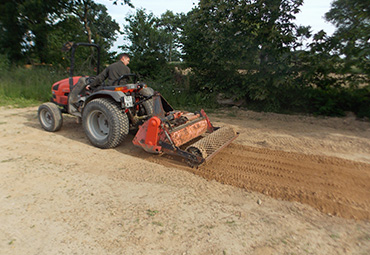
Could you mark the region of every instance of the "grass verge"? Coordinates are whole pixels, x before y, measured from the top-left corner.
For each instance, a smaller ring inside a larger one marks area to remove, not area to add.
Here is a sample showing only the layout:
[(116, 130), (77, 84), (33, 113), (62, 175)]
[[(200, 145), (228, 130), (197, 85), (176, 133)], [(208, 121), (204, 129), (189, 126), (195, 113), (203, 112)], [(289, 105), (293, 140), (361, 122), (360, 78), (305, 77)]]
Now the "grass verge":
[(18, 67), (15, 67), (8, 70), (2, 70), (0, 74), (0, 106), (26, 107), (40, 104), (40, 102), (45, 102), (50, 100), (51, 94), (51, 86), (57, 81), (68, 76), (66, 74), (60, 73), (48, 68), (27, 69)]

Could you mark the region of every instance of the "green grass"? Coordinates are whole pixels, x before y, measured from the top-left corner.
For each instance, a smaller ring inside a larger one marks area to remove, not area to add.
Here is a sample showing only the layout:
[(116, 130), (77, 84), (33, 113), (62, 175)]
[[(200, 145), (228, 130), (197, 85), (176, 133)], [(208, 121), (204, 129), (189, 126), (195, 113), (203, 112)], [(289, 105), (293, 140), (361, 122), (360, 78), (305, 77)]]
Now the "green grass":
[(329, 236), (333, 239), (338, 239), (341, 237), (337, 234), (332, 234)]
[(152, 224), (157, 226), (161, 226), (162, 228), (163, 224), (163, 223), (157, 221), (153, 221)]
[(24, 107), (37, 105), (41, 102), (50, 101), (51, 93), (51, 86), (57, 81), (67, 77), (68, 75), (60, 73), (48, 68), (25, 69), (25, 68), (16, 67), (9, 70), (2, 70), (0, 73), (0, 106), (7, 106), (9, 105), (17, 107)]
[(39, 105), (42, 101), (40, 100), (29, 99), (21, 98), (12, 98), (0, 95), (0, 106), (12, 106), (18, 108), (22, 108), (26, 107)]
[[(28, 69), (19, 67), (15, 67), (10, 70), (0, 70), (0, 106), (26, 107), (38, 105), (42, 102), (50, 101), (52, 84), (60, 80), (68, 77), (68, 74), (60, 71), (56, 71), (51, 68), (38, 68)], [(154, 80), (146, 81), (147, 85), (155, 90), (160, 92), (167, 101), (176, 109), (185, 109), (191, 111), (197, 111), (203, 108), (206, 109), (210, 109), (215, 108), (215, 101), (211, 93), (194, 92), (186, 88), (185, 84), (178, 84), (174, 82), (171, 75), (165, 75)]]
[(147, 211), (147, 215), (152, 217), (156, 215), (159, 211), (155, 210), (148, 209)]

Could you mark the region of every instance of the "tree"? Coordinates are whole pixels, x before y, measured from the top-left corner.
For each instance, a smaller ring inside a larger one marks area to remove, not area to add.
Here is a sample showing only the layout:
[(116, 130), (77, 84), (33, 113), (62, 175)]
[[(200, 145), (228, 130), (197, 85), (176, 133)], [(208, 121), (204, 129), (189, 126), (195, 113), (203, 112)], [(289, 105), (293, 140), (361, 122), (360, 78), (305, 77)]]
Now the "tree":
[(87, 41), (88, 43), (92, 43), (92, 34), (90, 25), (92, 21), (91, 18), (91, 9), (97, 6), (96, 5), (92, 0), (72, 0), (70, 4), (70, 12), (77, 16), (80, 20), (80, 21), (83, 25), (87, 36)]
[(116, 39), (115, 32), (119, 30), (119, 25), (108, 15), (107, 10), (105, 6), (101, 4), (97, 4), (92, 0), (72, 0), (69, 5), (69, 11), (78, 17), (80, 21), (83, 25), (85, 32), (87, 36), (87, 42), (92, 44), (93, 40), (92, 38), (94, 34), (95, 37), (100, 36), (105, 36), (107, 42), (111, 40), (112, 38)]
[[(82, 24), (82, 29), (85, 35), (81, 41), (85, 42), (98, 44), (101, 48), (101, 55), (103, 62), (107, 61), (111, 57), (108, 51), (117, 37), (116, 34), (120, 30), (119, 26), (112, 18), (107, 12), (107, 8), (101, 4), (97, 4), (91, 0), (74, 0), (70, 2), (69, 10), (72, 14), (79, 19), (79, 23)], [(82, 68), (86, 63), (90, 68), (96, 65), (96, 53), (94, 52), (94, 48), (90, 48), (90, 54), (87, 58), (84, 54), (80, 54), (88, 60), (81, 64)]]
[(266, 101), (272, 108), (280, 108), (280, 101), (286, 99), (282, 89), (294, 85), (294, 78), (297, 74), (295, 70), (291, 68), (291, 51), (299, 46), (297, 42), (297, 28), (293, 21), (303, 2), (302, 0), (262, 0), (258, 1), (252, 0), (242, 1), (238, 0), (226, 1), (221, 0), (215, 1), (201, 0), (198, 7), (193, 9), (188, 15), (188, 21), (185, 27), (183, 41), (185, 54), (185, 59), (196, 75), (201, 78), (201, 86), (240, 98), (245, 96), (252, 100)]
[(171, 11), (167, 10), (166, 12), (162, 14), (160, 18), (158, 23), (159, 29), (163, 30), (163, 35), (166, 39), (167, 43), (166, 44), (166, 60), (169, 62), (176, 61), (180, 61), (181, 57), (181, 49), (182, 45), (180, 41), (181, 34), (183, 30), (183, 23), (185, 14), (181, 13), (179, 14), (175, 14)]
[(146, 14), (145, 9), (138, 9), (134, 15), (130, 15), (125, 19), (128, 23), (124, 29), (125, 38), (128, 43), (120, 47), (121, 48), (129, 52), (135, 60), (130, 64), (133, 70), (135, 70), (144, 76), (155, 76), (160, 73), (162, 69), (166, 66), (166, 60), (167, 58), (169, 37), (167, 32), (160, 28), (160, 18), (155, 17), (153, 13)]
[(26, 31), (25, 24), (19, 19), (18, 4), (12, 0), (4, 0), (0, 2), (0, 8), (2, 11), (2, 15), (0, 15), (0, 31), (2, 36), (0, 38), (0, 53), (5, 55), (14, 62), (20, 61), (23, 57), (22, 51), (23, 37)]
[(122, 1), (118, 0), (114, 0), (113, 3), (113, 5), (117, 5), (119, 3), (122, 5), (126, 4), (127, 5), (132, 8), (134, 8), (134, 6), (131, 2), (131, 0), (120, 0)]
[(54, 19), (60, 14), (62, 9), (65, 4), (65, 0), (60, 1), (44, 0), (46, 1), (36, 0), (26, 0), (22, 1), (18, 0), (13, 1), (5, 0), (0, 5), (1, 9), (4, 10), (4, 15), (1, 15), (0, 20), (0, 25), (3, 31), (4, 37), (0, 42), (2, 47), (6, 47), (10, 59), (14, 62), (18, 61), (22, 58), (24, 50), (32, 49), (35, 54), (41, 62), (45, 62), (47, 58), (47, 34)]
[[(12, 62), (20, 61), (26, 55), (29, 62), (36, 62), (55, 63), (60, 57), (60, 53), (56, 53), (64, 42), (75, 40), (99, 43), (102, 48), (102, 52), (106, 59), (108, 56), (107, 52), (116, 38), (116, 32), (119, 31), (119, 25), (108, 15), (106, 7), (100, 4), (96, 4), (93, 0), (62, 0), (58, 1), (50, 0), (5, 0), (0, 3), (0, 8), (6, 12), (0, 16), (0, 29), (3, 35), (0, 39), (0, 54), (6, 54)], [(126, 0), (122, 3), (131, 5), (131, 1)], [(57, 48), (55, 44), (60, 44)]]
[(352, 72), (354, 67), (360, 69), (360, 72), (370, 75), (370, 8), (369, 1), (365, 0), (335, 0), (331, 5), (331, 9), (325, 16), (327, 20), (331, 22), (337, 27), (333, 37), (336, 41), (335, 48), (339, 51), (339, 55), (345, 57), (345, 63), (343, 72)]
[(51, 29), (53, 24), (55, 20), (59, 18), (63, 11), (63, 9), (66, 5), (66, 1), (40, 0), (24, 0), (26, 1), (21, 1), (18, 7), (19, 12), (18, 16), (23, 22), (27, 28), (27, 36), (28, 46), (32, 51), (36, 59), (42, 63), (48, 62), (49, 58), (48, 56), (49, 52), (48, 47), (48, 34)]

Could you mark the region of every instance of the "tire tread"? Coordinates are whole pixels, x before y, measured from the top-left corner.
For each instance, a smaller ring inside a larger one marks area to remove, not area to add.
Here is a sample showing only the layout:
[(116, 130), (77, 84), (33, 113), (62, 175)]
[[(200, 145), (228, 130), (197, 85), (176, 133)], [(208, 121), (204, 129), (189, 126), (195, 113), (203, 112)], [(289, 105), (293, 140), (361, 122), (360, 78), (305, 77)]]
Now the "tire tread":
[(105, 143), (101, 143), (94, 140), (94, 138), (89, 135), (88, 128), (85, 126), (87, 125), (86, 114), (83, 114), (83, 124), (85, 132), (88, 138), (93, 145), (100, 148), (107, 149), (116, 147), (122, 143), (126, 138), (129, 131), (129, 121), (127, 115), (122, 113), (122, 112), (118, 105), (112, 100), (108, 98), (100, 98), (90, 101), (84, 110), (84, 112), (92, 107), (97, 107), (102, 108), (107, 110), (106, 114), (108, 115), (107, 117), (110, 121), (109, 125), (113, 125), (112, 128), (113, 132), (108, 135), (108, 139)]

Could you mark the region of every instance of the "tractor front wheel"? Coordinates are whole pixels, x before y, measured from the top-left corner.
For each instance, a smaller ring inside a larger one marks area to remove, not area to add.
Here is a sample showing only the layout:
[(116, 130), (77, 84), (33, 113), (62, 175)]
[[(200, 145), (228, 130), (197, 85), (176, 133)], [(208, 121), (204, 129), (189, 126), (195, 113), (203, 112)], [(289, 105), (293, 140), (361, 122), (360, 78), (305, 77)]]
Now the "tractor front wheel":
[(127, 116), (119, 107), (113, 100), (106, 98), (99, 98), (93, 100), (87, 104), (83, 111), (83, 116), (82, 118), (84, 130), (89, 140), (94, 146), (105, 149), (113, 148), (121, 144), (126, 137), (129, 131), (129, 121)]
[(57, 105), (53, 103), (49, 102), (41, 105), (38, 109), (38, 119), (43, 129), (47, 130), (45, 131), (53, 132), (57, 131), (61, 128), (63, 120), (61, 111)]
[[(153, 101), (152, 97), (151, 99), (144, 101), (142, 105), (143, 105), (145, 111), (145, 115), (150, 116), (150, 117), (153, 116), (154, 110)], [(148, 87), (141, 89), (139, 93), (144, 96), (148, 97), (149, 96), (153, 96), (154, 94), (154, 90), (152, 88)]]

